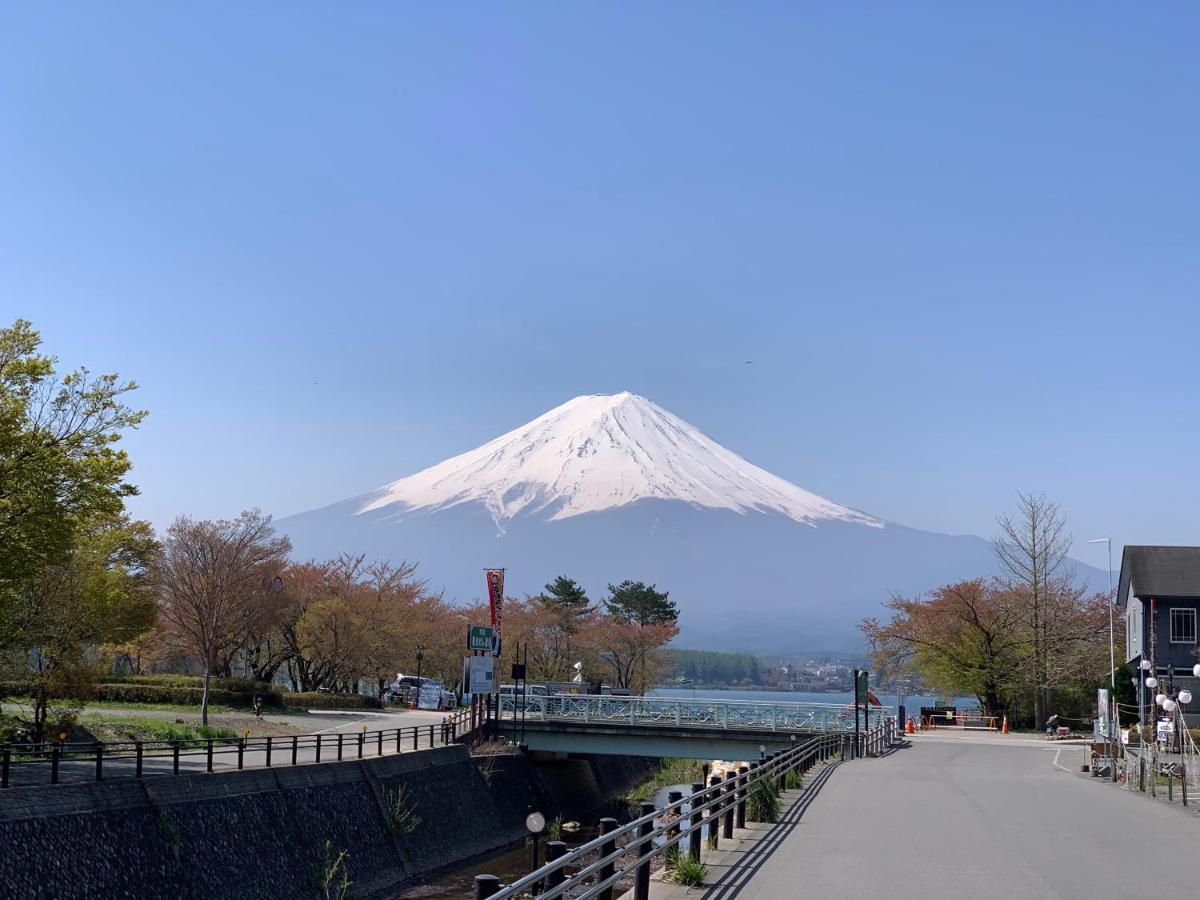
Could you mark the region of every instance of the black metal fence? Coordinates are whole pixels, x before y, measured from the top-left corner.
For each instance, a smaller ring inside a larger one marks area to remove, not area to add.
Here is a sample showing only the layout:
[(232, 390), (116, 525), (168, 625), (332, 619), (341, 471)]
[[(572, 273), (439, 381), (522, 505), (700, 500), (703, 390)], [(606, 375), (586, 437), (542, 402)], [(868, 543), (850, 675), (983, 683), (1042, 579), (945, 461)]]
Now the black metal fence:
[(647, 900), (649, 893), (650, 864), (653, 857), (666, 854), (676, 847), (699, 861), (703, 833), (707, 834), (709, 848), (717, 849), (721, 839), (732, 840), (735, 826), (744, 827), (749, 793), (758, 782), (768, 781), (782, 791), (789, 772), (802, 772), (830, 758), (883, 752), (897, 737), (896, 721), (890, 718), (870, 731), (860, 735), (857, 743), (850, 734), (823, 734), (720, 778), (713, 775), (708, 785), (694, 784), (690, 796), (673, 796), (661, 810), (650, 803), (642, 804), (639, 817), (619, 828), (613, 819), (601, 820), (600, 836), (570, 851), (562, 841), (551, 841), (547, 846), (547, 864), (505, 887), (493, 875), (476, 876), (475, 897), (505, 900), (531, 893), (545, 900), (557, 898), (612, 900), (617, 882), (632, 876), (635, 900)]
[(247, 753), (262, 753), (262, 760), (253, 762), (250, 768), (307, 764), (355, 759), (433, 747), (453, 743), (468, 732), (470, 725), (469, 710), (460, 710), (448, 716), (443, 722), (353, 733), (313, 734), (273, 737), (104, 742), (72, 742), (60, 741), (0, 745), (0, 788), (9, 788), (14, 770), (28, 771), (35, 766), (45, 770), (45, 783), (58, 784), (64, 764), (83, 763), (94, 764), (94, 781), (105, 780), (107, 764), (111, 778), (114, 761), (120, 767), (115, 777), (142, 777), (150, 765), (155, 773), (166, 773), (165, 761), (170, 760), (170, 774), (181, 775), (181, 760), (204, 757), (206, 771), (214, 772), (214, 761), (219, 758), (224, 761), (236, 756), (236, 769), (245, 769)]

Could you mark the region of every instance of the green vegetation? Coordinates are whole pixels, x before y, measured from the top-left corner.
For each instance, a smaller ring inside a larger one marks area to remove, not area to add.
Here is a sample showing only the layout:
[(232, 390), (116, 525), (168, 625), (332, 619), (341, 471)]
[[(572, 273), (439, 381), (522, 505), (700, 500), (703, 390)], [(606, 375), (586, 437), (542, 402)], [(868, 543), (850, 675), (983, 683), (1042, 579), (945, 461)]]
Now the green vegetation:
[(748, 820), (765, 823), (774, 823), (778, 821), (780, 811), (779, 794), (771, 779), (767, 778), (755, 782), (751, 788), (747, 800), (746, 814)]
[(694, 759), (668, 758), (662, 760), (659, 771), (648, 780), (622, 795), (619, 799), (628, 804), (638, 803), (650, 801), (659, 789), (678, 784), (689, 785), (703, 781), (703, 761)]
[(678, 649), (668, 649), (663, 652), (664, 672), (671, 678), (688, 678), (698, 687), (711, 686), (760, 686), (763, 681), (758, 660), (750, 654)]
[[(80, 704), (99, 702), (117, 705), (134, 704), (161, 704), (182, 707), (199, 706), (203, 692), (203, 679), (197, 676), (175, 675), (98, 675), (94, 683), (77, 685), (74, 690), (59, 690), (53, 685), (46, 685), (46, 697), (56, 699), (71, 699)], [(256, 696), (266, 706), (282, 707), (284, 700), (280, 689), (273, 685), (236, 678), (219, 678), (211, 680), (214, 686), (210, 691), (210, 699), (221, 706), (250, 708)], [(35, 679), (0, 681), (0, 697), (33, 697), (39, 686)]]
[(346, 861), (349, 855), (347, 850), (342, 850), (335, 853), (332, 848), (331, 841), (327, 840), (324, 846), (324, 859), (319, 872), (319, 884), (323, 900), (345, 900), (351, 883), (346, 866)]
[(413, 803), (409, 799), (407, 787), (402, 785), (397, 790), (385, 790), (385, 802), (390, 830), (399, 837), (413, 833), (423, 820), (416, 815)]
[(319, 692), (298, 692), (282, 694), (282, 701), (286, 707), (299, 707), (307, 709), (354, 709), (366, 707), (371, 699), (358, 694)]
[(670, 882), (685, 886), (696, 886), (703, 885), (708, 874), (708, 867), (698, 859), (688, 854), (681, 852), (677, 844), (667, 851), (664, 879)]
[(668, 599), (668, 592), (658, 592), (655, 585), (648, 586), (641, 582), (626, 580), (617, 585), (608, 585), (610, 596), (603, 602), (610, 615), (621, 622), (642, 625), (653, 625), (676, 622), (680, 613), (675, 603)]
[(800, 772), (793, 770), (788, 770), (785, 776), (785, 788), (791, 790), (803, 787), (803, 777)]
[(182, 741), (237, 738), (239, 734), (231, 728), (189, 723), (174, 722), (159, 718), (147, 717), (111, 717), (95, 714), (87, 714), (79, 720), (78, 726), (99, 740), (107, 741)]

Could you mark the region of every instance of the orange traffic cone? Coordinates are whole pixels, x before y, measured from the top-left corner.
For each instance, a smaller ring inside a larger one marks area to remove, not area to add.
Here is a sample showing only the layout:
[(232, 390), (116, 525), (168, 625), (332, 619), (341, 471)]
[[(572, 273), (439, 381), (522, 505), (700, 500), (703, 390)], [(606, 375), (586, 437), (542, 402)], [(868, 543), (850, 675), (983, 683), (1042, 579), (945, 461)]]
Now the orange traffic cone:
[(913, 717), (909, 716), (907, 721), (906, 728), (906, 734), (914, 734), (915, 732)]
[(1007, 721), (1007, 717), (1006, 714), (1003, 718), (1002, 727), (1002, 734), (1009, 734), (1009, 729)]

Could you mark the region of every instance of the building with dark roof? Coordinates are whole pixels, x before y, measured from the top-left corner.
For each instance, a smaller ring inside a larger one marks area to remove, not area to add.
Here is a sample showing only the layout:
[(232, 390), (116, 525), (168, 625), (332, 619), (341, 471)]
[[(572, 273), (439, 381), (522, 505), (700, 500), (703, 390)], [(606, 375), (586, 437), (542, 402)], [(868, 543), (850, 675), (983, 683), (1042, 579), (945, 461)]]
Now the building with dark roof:
[[(1175, 688), (1188, 688), (1200, 700), (1200, 679), (1193, 677), (1193, 667), (1198, 663), (1197, 620), (1200, 609), (1200, 547), (1126, 545), (1123, 551), (1117, 601), (1124, 609), (1126, 629), (1126, 659), (1130, 670), (1136, 675), (1140, 672), (1139, 698), (1144, 705), (1152, 704), (1154, 699), (1145, 695), (1144, 677), (1152, 673), (1140, 669), (1143, 658), (1152, 661), (1153, 674), (1165, 685), (1168, 679)], [(1189, 710), (1189, 721), (1200, 712), (1200, 705), (1193, 701), (1194, 709)]]

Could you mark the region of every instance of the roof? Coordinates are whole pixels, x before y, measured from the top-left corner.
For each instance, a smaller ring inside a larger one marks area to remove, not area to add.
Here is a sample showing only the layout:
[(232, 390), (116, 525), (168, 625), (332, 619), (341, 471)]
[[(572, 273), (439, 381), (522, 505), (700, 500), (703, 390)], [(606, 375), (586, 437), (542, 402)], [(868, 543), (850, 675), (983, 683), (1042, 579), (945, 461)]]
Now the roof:
[(1126, 545), (1123, 551), (1117, 601), (1123, 605), (1128, 597), (1131, 578), (1137, 598), (1200, 597), (1200, 546), (1146, 546)]

